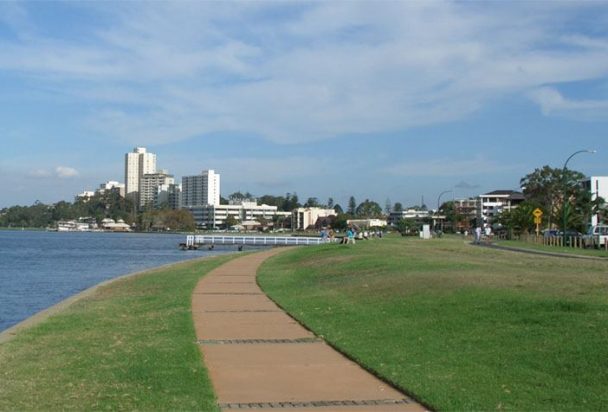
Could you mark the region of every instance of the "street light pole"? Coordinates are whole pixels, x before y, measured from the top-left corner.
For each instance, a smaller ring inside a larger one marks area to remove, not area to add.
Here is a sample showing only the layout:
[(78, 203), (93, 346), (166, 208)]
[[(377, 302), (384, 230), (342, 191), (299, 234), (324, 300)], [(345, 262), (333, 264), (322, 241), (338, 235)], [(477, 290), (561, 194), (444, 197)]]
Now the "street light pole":
[(566, 177), (567, 165), (570, 160), (576, 155), (582, 153), (588, 153), (592, 154), (596, 153), (596, 150), (583, 149), (575, 152), (570, 155), (566, 160), (563, 167), (562, 172), (562, 188), (563, 192), (562, 211), (563, 228), (562, 241), (562, 246), (566, 246), (566, 238), (567, 220), (568, 220), (566, 207), (567, 203), (566, 194), (567, 196), (567, 181)]
[[(442, 192), (441, 192), (438, 197), (437, 204), (437, 213), (439, 213), (440, 206), (440, 202), (441, 196), (447, 193), (453, 192), (453, 190), (446, 190)], [(442, 228), (443, 230), (443, 227)]]

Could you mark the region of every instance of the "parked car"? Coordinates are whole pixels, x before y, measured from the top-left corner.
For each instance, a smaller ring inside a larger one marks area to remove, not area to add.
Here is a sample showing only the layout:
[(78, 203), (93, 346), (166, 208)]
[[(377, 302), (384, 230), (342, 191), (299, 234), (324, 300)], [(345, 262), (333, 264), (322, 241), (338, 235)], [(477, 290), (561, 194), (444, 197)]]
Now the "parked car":
[[(570, 230), (566, 230), (566, 236), (565, 241), (566, 246), (571, 246), (571, 242), (572, 243), (577, 239), (583, 237), (582, 233), (578, 232), (579, 231), (568, 229)], [(559, 231), (557, 236), (559, 237), (563, 237), (563, 231)]]
[(600, 247), (605, 247), (608, 242), (608, 225), (596, 225), (590, 227), (587, 233), (583, 236), (583, 240), (586, 247), (593, 247), (591, 246)]
[(556, 229), (547, 229), (543, 230), (543, 237), (548, 238), (556, 237), (559, 235), (559, 231)]

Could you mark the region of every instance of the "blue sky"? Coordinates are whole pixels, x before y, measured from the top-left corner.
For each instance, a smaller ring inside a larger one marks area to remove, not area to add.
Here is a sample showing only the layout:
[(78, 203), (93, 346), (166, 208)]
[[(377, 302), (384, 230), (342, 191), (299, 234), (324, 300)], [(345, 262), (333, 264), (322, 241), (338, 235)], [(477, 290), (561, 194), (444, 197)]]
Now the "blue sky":
[(124, 180), (124, 153), (142, 145), (157, 154), (159, 168), (167, 169), (179, 179), (212, 167), (222, 175), (222, 196), (241, 189), (259, 195), (297, 192), (301, 200), (314, 195), (324, 202), (329, 196), (344, 206), (351, 194), (359, 201), (369, 198), (384, 206), (386, 199), (408, 206), (420, 203), (422, 196), (429, 207), (435, 207), (439, 193), (451, 189), (458, 198), (498, 189), (517, 189), (520, 177), (546, 164), (559, 168), (576, 149), (597, 149), (596, 155), (582, 154), (572, 159), (568, 166), (589, 175), (608, 175), (608, 2), (459, 2), (437, 1), (381, 2), (97, 2), (0, 2), (0, 174), (5, 185), (0, 196), (0, 206), (71, 200), (75, 194), (109, 180)]

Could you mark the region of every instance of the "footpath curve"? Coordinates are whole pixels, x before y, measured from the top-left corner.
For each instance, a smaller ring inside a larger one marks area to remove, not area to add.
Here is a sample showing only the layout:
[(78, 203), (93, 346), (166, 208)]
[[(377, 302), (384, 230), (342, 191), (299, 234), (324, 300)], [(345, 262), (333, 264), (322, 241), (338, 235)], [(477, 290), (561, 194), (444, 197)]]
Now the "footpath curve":
[(220, 410), (254, 409), (261, 411), (323, 412), (360, 412), (425, 411), (425, 408), (346, 358), (296, 322), (278, 307), (261, 291), (255, 280), (257, 269), (264, 260), (280, 252), (278, 248), (235, 259), (213, 270), (198, 283), (192, 296), (192, 308), (197, 338), (216, 393)]

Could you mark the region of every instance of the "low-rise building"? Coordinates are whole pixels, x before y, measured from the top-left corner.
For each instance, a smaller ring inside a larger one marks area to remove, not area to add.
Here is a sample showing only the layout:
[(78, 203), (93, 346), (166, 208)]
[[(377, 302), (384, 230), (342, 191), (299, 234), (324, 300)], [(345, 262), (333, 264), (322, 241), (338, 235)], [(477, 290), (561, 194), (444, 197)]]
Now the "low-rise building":
[(491, 225), (496, 222), (497, 217), (504, 211), (509, 211), (514, 209), (525, 200), (523, 193), (511, 190), (497, 190), (480, 195), (477, 211), (478, 224), (483, 225)]
[(327, 218), (331, 216), (336, 216), (336, 213), (334, 209), (326, 209), (314, 207), (310, 207), (306, 208), (299, 208), (295, 209), (291, 212), (292, 220), (292, 230), (304, 230), (315, 227), (319, 219)]
[(80, 200), (87, 202), (85, 201), (87, 201), (95, 195), (95, 192), (91, 191), (83, 191), (83, 192), (78, 194), (75, 196), (75, 200), (76, 202)]
[(459, 231), (470, 231), (472, 224), (477, 217), (477, 211), (480, 203), (478, 198), (470, 198), (468, 199), (458, 199), (454, 200), (454, 214), (456, 215), (456, 219), (455, 226), (454, 230)]
[(283, 212), (278, 212), (277, 206), (259, 205), (255, 202), (244, 201), (226, 205), (208, 205), (183, 207), (191, 212), (198, 227), (208, 229), (215, 229), (226, 228), (229, 215), (237, 222), (255, 221), (260, 222), (261, 220), (272, 221), (275, 216), (279, 216)]
[(120, 218), (117, 222), (110, 218), (104, 218), (101, 223), (101, 228), (104, 230), (114, 232), (130, 232), (132, 228), (121, 219)]
[(430, 214), (428, 210), (412, 209), (408, 209), (406, 210), (398, 211), (394, 211), (389, 214), (388, 219), (388, 224), (392, 226), (396, 226), (398, 222), (402, 219), (409, 219), (420, 220), (425, 219), (430, 217)]
[(354, 225), (358, 227), (363, 229), (363, 228), (367, 229), (372, 228), (382, 228), (387, 226), (387, 220), (383, 219), (351, 219), (347, 220), (347, 225)]
[(96, 191), (96, 194), (103, 194), (107, 192), (114, 191), (118, 192), (121, 197), (125, 197), (125, 184), (117, 182), (118, 181), (107, 181), (109, 182), (102, 183)]

